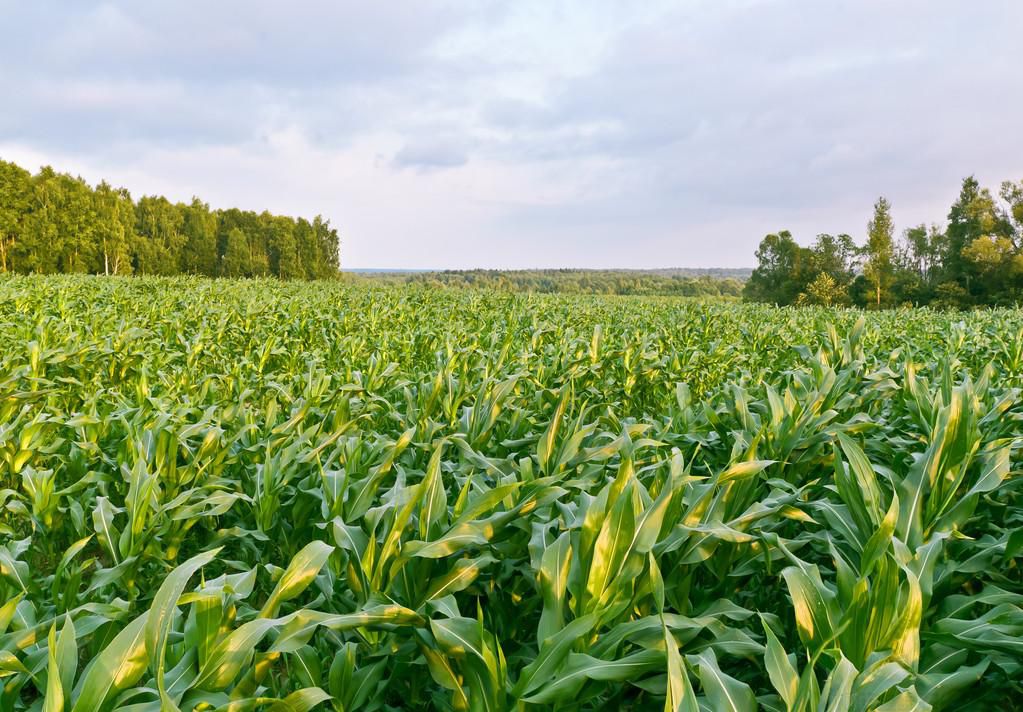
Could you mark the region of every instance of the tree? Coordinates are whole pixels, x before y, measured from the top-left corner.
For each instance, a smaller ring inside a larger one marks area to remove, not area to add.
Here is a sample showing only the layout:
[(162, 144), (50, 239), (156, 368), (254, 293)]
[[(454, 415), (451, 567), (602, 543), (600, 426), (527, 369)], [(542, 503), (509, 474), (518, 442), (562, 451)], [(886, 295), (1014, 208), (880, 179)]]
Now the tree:
[(856, 258), (858, 251), (852, 238), (847, 234), (841, 234), (836, 237), (829, 234), (819, 234), (814, 244), (810, 249), (812, 271), (828, 274), (837, 285), (847, 285), (853, 278)]
[(874, 207), (874, 215), (868, 224), (868, 237), (864, 252), (866, 258), (864, 266), (864, 275), (871, 286), (874, 293), (876, 306), (880, 307), (883, 293), (891, 282), (893, 275), (893, 244), (894, 224), (891, 216), (890, 205), (886, 198), (880, 197)]
[(295, 278), (304, 276), (295, 238), (295, 225), (292, 219), (267, 215), (265, 219), (267, 231), (271, 273), (283, 279)]
[[(956, 307), (1023, 302), (1023, 182), (1002, 182), (999, 192), (1000, 202), (972, 176), (963, 180), (959, 196), (949, 211), (947, 227), (921, 224), (907, 229), (896, 243), (890, 203), (882, 196), (875, 205), (865, 246), (858, 251), (849, 236), (821, 234), (807, 251), (797, 246), (788, 233), (767, 236), (757, 249), (758, 265), (743, 289), (745, 299), (787, 304), (797, 298), (802, 303), (828, 303), (827, 292), (836, 285), (854, 304), (880, 306), (903, 303)], [(863, 269), (857, 271), (857, 256)]]
[(173, 204), (163, 196), (145, 196), (139, 200), (136, 210), (137, 220), (137, 229), (136, 270), (140, 273), (167, 275), (177, 273), (181, 259), (181, 254), (186, 238), (182, 231), (184, 218), (182, 206)]
[(1023, 272), (1023, 256), (1018, 253), (1012, 241), (1007, 237), (984, 235), (976, 239), (963, 249), (963, 259), (972, 267), (972, 271), (980, 278), (976, 282), (982, 303), (993, 304), (1007, 302), (1016, 290), (1016, 283)]
[(32, 178), (31, 193), (31, 207), (25, 216), (21, 238), (11, 247), (12, 263), (17, 265), (18, 271), (24, 273), (50, 273), (58, 271), (57, 259), (62, 247), (62, 240), (57, 223), (57, 213), (60, 209), (56, 174), (51, 167), (45, 166)]
[(1016, 183), (1010, 181), (1006, 181), (1002, 183), (1000, 190), (1000, 195), (1005, 202), (1009, 205), (1009, 211), (1015, 226), (1015, 243), (1018, 248), (1023, 247), (1023, 212), (1023, 181)]
[(32, 191), (31, 173), (12, 163), (0, 161), (0, 271), (6, 272), (14, 269), (10, 255), (12, 250), (20, 239), (25, 228), (25, 221), (31, 205)]
[(95, 269), (96, 244), (95, 239), (96, 218), (91, 192), (85, 182), (65, 174), (59, 174), (49, 167), (44, 167), (33, 178), (31, 204), (19, 243), (13, 247), (12, 253), (20, 271), (44, 273), (71, 272), (89, 272)]
[(847, 289), (841, 285), (827, 272), (822, 271), (817, 276), (807, 287), (806, 291), (799, 296), (796, 303), (829, 306), (847, 303), (848, 298)]
[(172, 274), (186, 272), (215, 276), (229, 269), (234, 277), (273, 275), (283, 278), (337, 277), (339, 266), (339, 241), (337, 231), (319, 215), (311, 221), (235, 209), (213, 210), (196, 197), (189, 205), (173, 203), (161, 196), (147, 196), (134, 203), (128, 191), (102, 182), (93, 189), (84, 180), (44, 167), (34, 176), (12, 163), (0, 161), (0, 271), (50, 273), (54, 272)]
[(337, 230), (331, 227), (329, 220), (325, 220), (318, 215), (314, 218), (313, 225), (316, 234), (318, 259), (313, 264), (319, 269), (315, 277), (324, 278), (334, 276), (339, 268), (339, 247), (340, 243)]
[(60, 257), (59, 271), (67, 273), (93, 273), (97, 271), (99, 253), (97, 237), (98, 221), (92, 191), (82, 178), (63, 174), (58, 174), (63, 202), (56, 213), (58, 220), (58, 230), (63, 235), (64, 249)]
[(319, 257), (316, 242), (316, 233), (311, 223), (303, 218), (299, 218), (296, 222), (294, 234), (296, 246), (303, 272), (303, 278), (312, 279), (317, 277), (316, 261)]
[(134, 231), (135, 221), (134, 207), (130, 195), (124, 189), (114, 189), (105, 182), (101, 182), (94, 191), (95, 210), (97, 217), (96, 234), (101, 246), (103, 274), (120, 274), (131, 271), (131, 261), (132, 247), (138, 242)]
[(934, 297), (931, 302), (931, 306), (941, 309), (958, 309), (967, 306), (969, 302), (969, 296), (965, 289), (958, 283), (953, 281), (947, 281), (936, 286)]
[(798, 245), (789, 231), (783, 231), (767, 235), (761, 242), (756, 253), (758, 263), (744, 289), (744, 296), (749, 300), (766, 302), (781, 305), (793, 304), (812, 278), (812, 255), (810, 251)]
[(181, 257), (180, 270), (187, 273), (216, 276), (218, 272), (217, 215), (209, 209), (209, 205), (194, 197), (192, 202), (182, 209), (183, 218), (181, 230), (184, 238)]
[(963, 256), (967, 262), (975, 266), (976, 270), (983, 276), (988, 277), (1004, 269), (1011, 261), (1014, 254), (1014, 246), (1008, 238), (985, 235), (976, 239), (963, 249)]
[(901, 243), (895, 246), (895, 261), (901, 268), (913, 271), (922, 277), (926, 271), (925, 265), (928, 241), (927, 236), (927, 228), (924, 223), (904, 230)]
[(251, 276), (251, 267), (249, 259), (249, 250), (248, 241), (244, 232), (238, 228), (231, 228), (226, 237), (225, 250), (222, 260), (220, 275), (228, 277), (246, 277)]
[[(256, 213), (232, 208), (219, 212), (218, 241), (221, 257), (221, 274), (225, 274), (225, 262), (229, 261), (231, 266), (227, 276), (248, 277), (269, 273), (269, 262), (265, 252), (264, 227)], [(231, 238), (232, 232), (237, 230), (238, 233)], [(228, 259), (229, 250), (232, 253)], [(244, 257), (239, 253), (244, 251)]]
[(964, 256), (964, 250), (980, 236), (1011, 237), (1013, 232), (1011, 221), (997, 204), (989, 191), (981, 188), (978, 182), (972, 175), (963, 180), (959, 197), (950, 210), (942, 269), (944, 280), (960, 282), (969, 294), (974, 294), (984, 288), (976, 283), (977, 274), (970, 262)]

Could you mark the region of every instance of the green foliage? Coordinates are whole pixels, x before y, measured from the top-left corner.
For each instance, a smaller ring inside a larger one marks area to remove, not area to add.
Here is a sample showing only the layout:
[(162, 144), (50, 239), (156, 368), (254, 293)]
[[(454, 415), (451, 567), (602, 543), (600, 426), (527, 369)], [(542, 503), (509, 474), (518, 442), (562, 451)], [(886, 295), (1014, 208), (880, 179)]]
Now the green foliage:
[(777, 234), (769, 234), (761, 242), (756, 253), (758, 267), (754, 270), (744, 288), (743, 296), (749, 300), (783, 305), (795, 303), (799, 295), (805, 292), (807, 286), (815, 276), (813, 253), (807, 249), (799, 246), (788, 231), (782, 231)]
[(807, 291), (797, 299), (797, 304), (806, 305), (836, 306), (847, 303), (848, 299), (847, 290), (843, 287), (827, 272), (821, 272), (807, 287)]
[(887, 290), (893, 278), (894, 228), (890, 203), (882, 196), (875, 204), (873, 217), (868, 224), (867, 242), (864, 248), (864, 275), (872, 286), (875, 296), (874, 306), (880, 307), (882, 303), (882, 295), (887, 296)]
[(317, 279), (335, 277), (339, 267), (338, 233), (319, 217), (312, 221), (237, 210), (214, 210), (196, 198), (189, 205), (172, 203), (162, 196), (144, 196), (135, 203), (125, 189), (114, 189), (103, 181), (93, 189), (81, 179), (58, 173), (47, 167), (34, 176), (13, 164), (0, 160), (0, 272), (175, 275), (180, 273), (234, 277), (273, 276), (281, 278)]
[(820, 235), (811, 247), (801, 247), (787, 231), (765, 236), (756, 252), (758, 263), (743, 291), (745, 299), (782, 305), (843, 303), (847, 299), (857, 306), (888, 307), (903, 305), (928, 305), (943, 308), (1016, 304), (1023, 300), (1023, 184), (1003, 183), (1000, 190), (1001, 204), (971, 176), (963, 181), (960, 196), (950, 210), (947, 229), (921, 224), (907, 229), (897, 242), (890, 204), (882, 197), (875, 205), (864, 245), (858, 249), (849, 235)]
[(697, 303), (692, 300), (525, 295), (482, 291), (179, 278), (5, 277), (0, 284), (0, 510), (0, 710), (122, 710), (785, 710), (1010, 709), (1019, 699), (1023, 626), (1023, 509), (1018, 488), (1023, 442), (1023, 311), (1007, 308), (954, 316), (929, 310), (888, 312)]
[(576, 294), (737, 298), (742, 294), (742, 282), (749, 270), (683, 270), (604, 270), (553, 269), (549, 270), (452, 270), (433, 272), (365, 273), (358, 275), (357, 280), (374, 284), (398, 284), (435, 287), (481, 289), (514, 292), (528, 292), (550, 294)]

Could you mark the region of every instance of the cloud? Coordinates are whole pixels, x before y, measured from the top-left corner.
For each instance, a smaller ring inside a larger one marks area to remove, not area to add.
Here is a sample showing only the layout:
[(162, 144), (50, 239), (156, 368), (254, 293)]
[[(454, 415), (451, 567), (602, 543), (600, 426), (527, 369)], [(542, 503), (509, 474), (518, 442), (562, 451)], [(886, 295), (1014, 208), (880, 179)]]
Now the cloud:
[(1014, 34), (1023, 21), (1023, 5), (1007, 3), (968, 7), (952, 0), (807, 5), (791, 0), (655, 1), (628, 5), (611, 0), (423, 1), (401, 7), (353, 2), (242, 3), (0, 2), (9, 31), (0, 50), (0, 156), (47, 163), (143, 192), (163, 192), (182, 200), (197, 194), (216, 204), (327, 216), (341, 229), (348, 266), (681, 266), (749, 265), (762, 234), (788, 227), (807, 241), (818, 231), (861, 233), (876, 196), (890, 197), (900, 226), (942, 218), (964, 175), (975, 173), (988, 184), (1023, 176), (1023, 138), (1014, 125), (1023, 111), (1023, 96), (1014, 90), (1023, 50)]
[(394, 166), (398, 168), (411, 168), (421, 170), (441, 169), (462, 166), (468, 161), (468, 156), (464, 150), (453, 142), (435, 141), (422, 141), (404, 145), (395, 155), (393, 159)]

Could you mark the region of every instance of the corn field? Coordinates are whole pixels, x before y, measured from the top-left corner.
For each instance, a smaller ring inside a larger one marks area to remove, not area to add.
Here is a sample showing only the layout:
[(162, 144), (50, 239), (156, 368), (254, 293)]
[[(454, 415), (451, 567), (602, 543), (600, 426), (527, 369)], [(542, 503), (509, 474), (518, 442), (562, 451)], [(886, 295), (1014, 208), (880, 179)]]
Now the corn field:
[(924, 310), (870, 313), (699, 303), (670, 299), (531, 296), (415, 288), (199, 280), (5, 277), (0, 292), (0, 711), (195, 710), (602, 710), (866, 712), (1023, 708), (1023, 504), (1019, 491), (1023, 434), (1023, 310), (952, 314)]

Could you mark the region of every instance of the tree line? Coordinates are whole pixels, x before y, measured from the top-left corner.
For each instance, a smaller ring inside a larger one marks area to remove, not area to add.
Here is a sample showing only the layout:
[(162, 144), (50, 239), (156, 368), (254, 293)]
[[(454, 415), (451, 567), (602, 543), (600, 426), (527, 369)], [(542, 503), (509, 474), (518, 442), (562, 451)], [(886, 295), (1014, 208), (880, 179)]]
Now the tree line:
[(44, 167), (35, 175), (11, 162), (0, 161), (0, 271), (26, 273), (156, 274), (167, 275), (180, 273), (232, 277), (275, 276), (281, 278), (316, 279), (336, 276), (339, 268), (339, 237), (328, 221), (316, 216), (312, 221), (237, 209), (213, 209), (196, 197), (189, 203), (175, 203), (162, 196), (144, 196), (135, 201), (127, 190), (101, 182), (93, 188), (81, 178)]
[(620, 270), (549, 269), (537, 270), (480, 270), (454, 270), (430, 272), (402, 272), (361, 275), (361, 279), (383, 284), (413, 284), (434, 287), (482, 289), (500, 291), (557, 294), (591, 294), (738, 298), (742, 295), (743, 281), (733, 277), (719, 277), (708, 274), (693, 276), (686, 274), (665, 274), (658, 271)]
[(949, 211), (946, 224), (917, 225), (907, 228), (897, 237), (890, 202), (881, 196), (867, 225), (865, 244), (859, 245), (849, 234), (820, 234), (809, 248), (799, 245), (788, 231), (766, 235), (756, 253), (757, 265), (743, 289), (745, 299), (782, 305), (797, 304), (850, 305), (881, 308), (903, 305), (926, 305), (949, 308), (1023, 303), (1023, 183), (1003, 182), (997, 197), (971, 176), (963, 180), (960, 193)]

